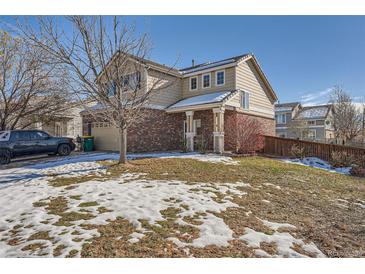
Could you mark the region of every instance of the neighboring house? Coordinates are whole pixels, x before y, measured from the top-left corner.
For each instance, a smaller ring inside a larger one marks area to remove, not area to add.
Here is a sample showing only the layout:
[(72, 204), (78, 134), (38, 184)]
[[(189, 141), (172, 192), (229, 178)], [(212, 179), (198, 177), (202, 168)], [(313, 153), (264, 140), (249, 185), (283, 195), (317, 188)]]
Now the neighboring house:
[(297, 138), (305, 140), (324, 141), (330, 141), (334, 139), (334, 131), (331, 119), (333, 109), (331, 105), (305, 106), (304, 108), (298, 101), (293, 103), (277, 104), (275, 106), (276, 134), (278, 137), (291, 138)]
[(294, 118), (298, 113), (301, 107), (300, 103), (298, 102), (294, 102), (292, 103), (276, 104), (275, 107), (276, 130), (276, 136), (281, 137), (287, 138), (289, 137), (293, 137), (291, 133), (288, 132), (288, 125), (291, 124), (291, 123)]
[(60, 136), (74, 138), (74, 139), (78, 136), (82, 136), (82, 117), (80, 112), (85, 109), (81, 106), (75, 106), (60, 114), (54, 115), (45, 122), (37, 122), (28, 127), (30, 129), (37, 129), (45, 131), (53, 136)]
[[(262, 124), (266, 134), (275, 136), (274, 102), (278, 99), (275, 93), (260, 67), (255, 57), (251, 54), (246, 54), (219, 61), (201, 64), (179, 70), (173, 69), (145, 59), (138, 61), (144, 65), (143, 71), (137, 72), (139, 81), (143, 81), (147, 84), (155, 79), (162, 79), (167, 88), (158, 89), (148, 104), (148, 114), (143, 121), (128, 129), (127, 140), (127, 151), (150, 151), (173, 150), (182, 149), (184, 137), (189, 151), (197, 150), (197, 139), (202, 138), (208, 143), (208, 149), (218, 152), (237, 150), (238, 126), (246, 115)], [(119, 135), (117, 129), (113, 127), (109, 123), (90, 120), (90, 116), (84, 111), (84, 134), (95, 136), (95, 145), (98, 150), (119, 150)], [(136, 61), (131, 58), (130, 62)]]

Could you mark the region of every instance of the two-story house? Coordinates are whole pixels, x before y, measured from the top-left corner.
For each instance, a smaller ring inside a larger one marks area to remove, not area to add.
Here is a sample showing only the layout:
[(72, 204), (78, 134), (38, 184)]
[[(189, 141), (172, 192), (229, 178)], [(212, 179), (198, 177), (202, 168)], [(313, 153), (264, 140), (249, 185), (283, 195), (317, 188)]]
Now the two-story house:
[[(148, 60), (138, 61), (144, 65), (144, 72), (137, 78), (148, 83), (158, 79), (162, 79), (167, 88), (157, 90), (146, 107), (147, 114), (143, 121), (136, 124), (128, 129), (127, 140), (127, 151), (156, 151), (181, 149), (183, 143), (186, 143), (188, 150), (192, 151), (196, 149), (196, 140), (198, 136), (204, 137), (209, 149), (217, 152), (230, 151), (236, 151), (237, 147), (238, 134), (237, 127), (243, 121), (243, 117), (248, 117), (263, 125), (266, 134), (275, 136), (274, 103), (278, 98), (253, 54), (246, 54), (218, 61), (196, 65), (178, 70), (169, 68), (163, 65)], [(108, 123), (84, 119), (84, 134), (95, 136), (95, 148), (101, 150), (119, 150), (118, 131)]]
[(297, 102), (293, 102), (295, 103), (275, 104), (276, 134), (279, 137), (318, 141), (329, 141), (334, 139), (334, 129), (331, 121), (332, 111), (332, 105), (303, 106)]

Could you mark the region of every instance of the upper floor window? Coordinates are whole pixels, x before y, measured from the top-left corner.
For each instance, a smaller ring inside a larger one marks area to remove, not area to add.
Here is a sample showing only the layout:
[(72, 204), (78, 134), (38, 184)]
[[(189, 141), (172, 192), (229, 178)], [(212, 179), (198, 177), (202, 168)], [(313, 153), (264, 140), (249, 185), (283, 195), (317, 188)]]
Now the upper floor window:
[(131, 90), (139, 89), (140, 87), (141, 76), (140, 72), (136, 72), (134, 73), (128, 74), (122, 77), (122, 86), (128, 89), (133, 89)]
[(317, 123), (314, 121), (307, 121), (307, 125), (314, 125)]
[(217, 71), (216, 74), (216, 86), (220, 86), (225, 84), (225, 71)]
[(211, 75), (209, 74), (203, 74), (202, 79), (202, 87), (205, 88), (209, 88), (211, 84)]
[(197, 88), (197, 82), (198, 84), (197, 79), (197, 77), (191, 77), (190, 80), (190, 90), (193, 91), (191, 90), (196, 90)]
[(114, 96), (116, 93), (116, 85), (115, 81), (112, 81), (107, 87), (107, 94), (110, 98), (110, 96)]
[(286, 124), (286, 114), (278, 114), (274, 116), (276, 117), (276, 123), (279, 124)]
[(250, 107), (250, 94), (247, 92), (241, 92), (241, 107), (244, 109), (249, 109)]

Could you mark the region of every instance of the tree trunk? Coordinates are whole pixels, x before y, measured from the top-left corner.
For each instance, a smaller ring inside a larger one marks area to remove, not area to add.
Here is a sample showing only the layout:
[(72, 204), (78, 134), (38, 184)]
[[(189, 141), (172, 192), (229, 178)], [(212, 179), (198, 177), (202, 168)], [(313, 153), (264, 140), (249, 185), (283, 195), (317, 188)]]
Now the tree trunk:
[(127, 129), (121, 129), (119, 130), (120, 136), (120, 153), (119, 164), (125, 164), (127, 161), (127, 156), (126, 158), (127, 150)]

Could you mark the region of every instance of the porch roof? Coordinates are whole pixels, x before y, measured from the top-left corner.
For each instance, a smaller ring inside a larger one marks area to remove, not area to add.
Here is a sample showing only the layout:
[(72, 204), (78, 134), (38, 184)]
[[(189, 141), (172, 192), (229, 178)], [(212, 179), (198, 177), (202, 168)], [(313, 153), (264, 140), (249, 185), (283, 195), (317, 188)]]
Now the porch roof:
[(223, 91), (215, 92), (207, 94), (195, 96), (184, 99), (183, 99), (172, 105), (167, 108), (166, 111), (169, 112), (183, 111), (183, 110), (191, 108), (206, 107), (212, 106), (219, 105), (223, 103), (234, 95), (239, 90), (225, 90), (227, 91)]

